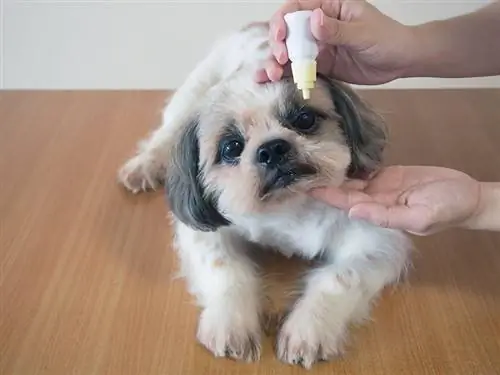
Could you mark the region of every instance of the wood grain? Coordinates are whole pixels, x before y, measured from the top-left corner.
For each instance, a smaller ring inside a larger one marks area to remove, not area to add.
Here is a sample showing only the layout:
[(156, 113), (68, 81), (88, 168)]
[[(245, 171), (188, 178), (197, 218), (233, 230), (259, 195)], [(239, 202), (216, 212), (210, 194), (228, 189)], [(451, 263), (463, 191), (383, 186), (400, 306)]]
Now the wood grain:
[[(300, 374), (305, 370), (281, 364), (274, 356), (272, 336), (265, 339), (262, 361), (255, 364), (243, 364), (223, 359), (215, 359), (197, 344), (194, 335), (198, 312), (181, 279), (174, 279), (177, 261), (170, 247), (171, 233), (167, 218), (167, 207), (161, 192), (134, 196), (127, 194), (115, 183), (116, 170), (134, 150), (135, 143), (158, 123), (163, 103), (167, 96), (165, 92), (1, 92), (0, 102), (0, 375), (185, 374)], [(352, 331), (352, 343), (346, 356), (334, 362), (318, 364), (310, 373), (321, 374), (424, 374), (483, 375), (500, 374), (500, 233), (453, 231), (416, 239), (417, 250), (408, 283), (386, 292), (374, 310), (374, 322)], [(364, 96), (385, 115), (392, 132), (387, 162), (442, 165), (460, 169), (482, 180), (500, 181), (500, 91), (488, 90), (448, 91), (380, 91), (363, 92)], [(275, 257), (269, 264), (278, 280), (297, 265)]]

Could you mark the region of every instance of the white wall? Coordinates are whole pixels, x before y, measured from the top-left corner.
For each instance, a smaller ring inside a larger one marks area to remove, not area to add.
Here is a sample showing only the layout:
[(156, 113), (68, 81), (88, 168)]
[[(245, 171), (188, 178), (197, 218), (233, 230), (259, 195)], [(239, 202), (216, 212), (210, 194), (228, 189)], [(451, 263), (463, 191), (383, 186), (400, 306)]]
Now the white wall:
[[(1, 51), (2, 87), (8, 89), (155, 89), (174, 88), (178, 86), (218, 35), (251, 21), (268, 19), (283, 1), (247, 0), (206, 0), (202, 1), (178, 0), (2, 0), (2, 46)], [(375, 4), (383, 11), (404, 23), (413, 24), (433, 19), (449, 17), (471, 11), (485, 4), (489, 0), (444, 0), (436, 1), (374, 0)], [(407, 87), (493, 86), (500, 87), (500, 77), (490, 78), (454, 80), (430, 79), (401, 80), (387, 85), (394, 88)]]

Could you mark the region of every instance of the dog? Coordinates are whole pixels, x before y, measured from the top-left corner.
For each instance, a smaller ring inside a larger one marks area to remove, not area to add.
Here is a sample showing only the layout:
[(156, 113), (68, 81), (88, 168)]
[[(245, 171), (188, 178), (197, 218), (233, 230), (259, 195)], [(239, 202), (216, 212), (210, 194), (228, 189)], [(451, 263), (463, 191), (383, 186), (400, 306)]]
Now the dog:
[(320, 74), (310, 99), (305, 101), (291, 79), (285, 78), (278, 82), (256, 83), (252, 77), (272, 57), (268, 40), (269, 25), (265, 23), (255, 23), (236, 31), (217, 43), (190, 74), (165, 107), (162, 124), (139, 145), (138, 152), (119, 170), (119, 181), (128, 189), (135, 193), (164, 187), (175, 230), (174, 243), (189, 290), (201, 307), (197, 331), (197, 340), (214, 355), (245, 361), (257, 361), (261, 354), (260, 340), (264, 313), (260, 272), (250, 256), (255, 247), (274, 249), (286, 257), (297, 256), (318, 262), (306, 274), (300, 294), (279, 325), (276, 342), (276, 355), (283, 362), (310, 368), (318, 361), (330, 360), (342, 353), (350, 324), (369, 318), (372, 303), (387, 285), (397, 283), (408, 267), (411, 245), (409, 238), (401, 231), (375, 226), (365, 221), (350, 219), (346, 213), (312, 198), (308, 192), (315, 187), (338, 186), (348, 179), (365, 178), (380, 169), (388, 136), (387, 128), (382, 118), (349, 86)]

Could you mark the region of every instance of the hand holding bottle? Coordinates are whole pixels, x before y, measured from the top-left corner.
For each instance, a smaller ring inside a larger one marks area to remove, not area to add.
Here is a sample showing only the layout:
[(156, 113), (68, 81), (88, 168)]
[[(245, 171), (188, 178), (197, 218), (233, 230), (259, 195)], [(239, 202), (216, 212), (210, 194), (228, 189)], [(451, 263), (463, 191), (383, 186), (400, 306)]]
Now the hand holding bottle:
[(258, 81), (270, 80), (275, 81), (281, 79), (285, 69), (290, 69), (289, 62), (289, 53), (285, 42), (287, 34), (285, 15), (294, 12), (302, 10), (312, 10), (310, 21), (311, 34), (318, 40), (319, 52), (317, 63), (317, 70), (322, 73), (350, 83), (361, 84), (377, 84), (390, 81), (404, 74), (411, 60), (412, 50), (411, 42), (412, 34), (411, 30), (381, 13), (375, 7), (364, 1), (288, 1), (276, 12), (270, 23), (270, 42), (275, 59), (269, 62), (266, 70), (258, 73)]
[(500, 74), (500, 49), (497, 42), (500, 37), (500, 1), (495, 1), (468, 14), (461, 15), (448, 19), (431, 21), (412, 26), (404, 25), (382, 13), (373, 5), (363, 0), (288, 0), (278, 10), (271, 19), (269, 41), (274, 55), (266, 69), (257, 73), (257, 82), (278, 81), (285, 74), (290, 74), (289, 52), (285, 43), (287, 31), (284, 15), (301, 10), (312, 10), (310, 21), (311, 33), (318, 42), (319, 50), (317, 61), (317, 71), (333, 78), (353, 84), (372, 85), (386, 83), (399, 78), (416, 77), (433, 77), (456, 78), (487, 76)]

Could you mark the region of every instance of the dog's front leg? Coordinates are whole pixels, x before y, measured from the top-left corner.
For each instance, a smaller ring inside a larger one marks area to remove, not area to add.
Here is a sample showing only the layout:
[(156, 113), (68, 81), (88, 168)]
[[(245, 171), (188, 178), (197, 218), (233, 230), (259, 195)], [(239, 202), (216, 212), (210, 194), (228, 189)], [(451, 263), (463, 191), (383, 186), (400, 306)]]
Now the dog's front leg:
[(183, 275), (187, 280), (189, 291), (196, 297), (198, 304), (202, 307), (197, 334), (198, 341), (216, 356), (226, 356), (245, 361), (254, 361), (260, 358), (260, 341), (261, 327), (260, 323), (261, 307), (260, 281), (254, 265), (246, 256), (244, 252), (246, 244), (238, 237), (228, 231), (208, 232), (197, 232), (179, 223), (177, 230), (176, 242), (181, 262), (181, 270)]
[(387, 284), (395, 282), (406, 267), (409, 244), (405, 237), (394, 231), (371, 233), (368, 229), (364, 232), (353, 231), (345, 234), (343, 239), (327, 251), (325, 264), (321, 267), (311, 271), (307, 278), (304, 292), (282, 324), (277, 341), (277, 354), (280, 360), (292, 364), (300, 364), (308, 369), (317, 361), (328, 360), (342, 353), (348, 326), (351, 322), (358, 322), (369, 317), (371, 302)]

